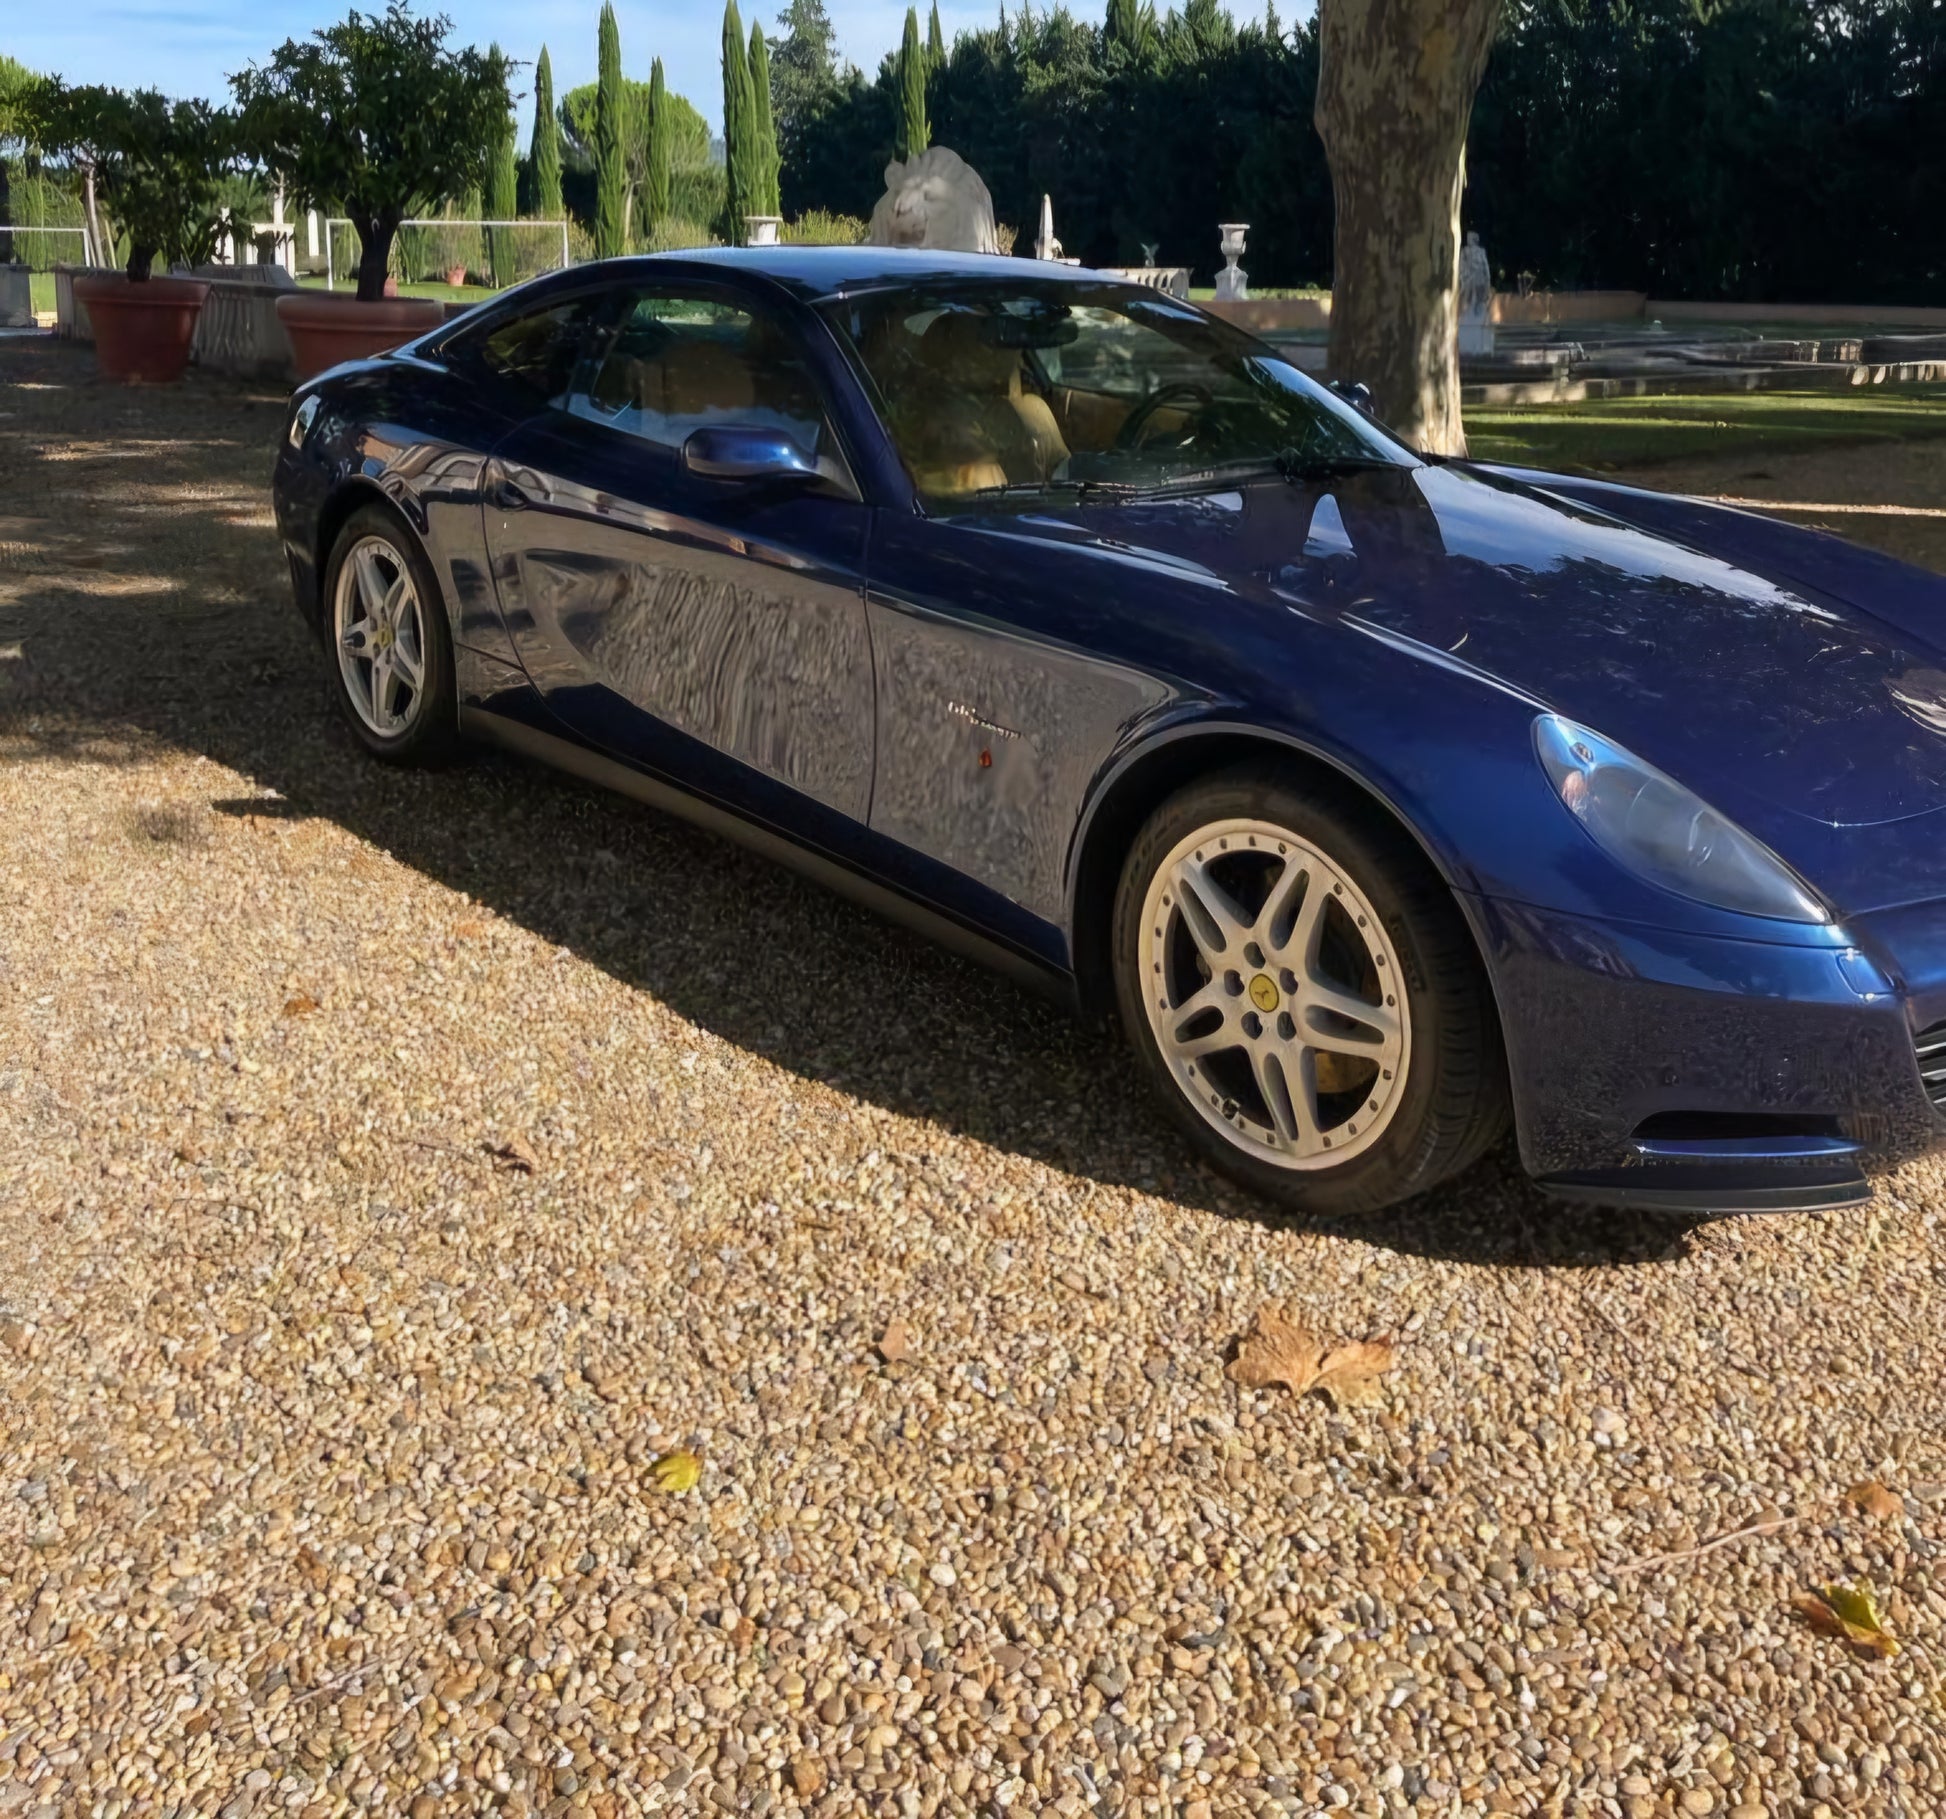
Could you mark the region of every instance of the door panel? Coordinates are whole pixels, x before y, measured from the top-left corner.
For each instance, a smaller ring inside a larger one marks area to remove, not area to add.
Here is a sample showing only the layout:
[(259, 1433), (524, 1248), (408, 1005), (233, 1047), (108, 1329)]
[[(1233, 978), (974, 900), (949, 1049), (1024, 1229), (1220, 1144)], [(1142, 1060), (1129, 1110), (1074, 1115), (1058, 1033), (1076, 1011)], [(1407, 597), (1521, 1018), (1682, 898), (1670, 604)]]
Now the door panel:
[(1062, 593), (1062, 579), (1100, 589), (1100, 569), (1063, 578), (1048, 572), (1066, 561), (1063, 553), (962, 525), (888, 515), (874, 542), (871, 569), (871, 627), (878, 681), (879, 754), (871, 827), (987, 887), (1048, 924), (1064, 924), (1070, 847), (1090, 787), (1134, 728), (1174, 698), (1170, 688), (1151, 674), (1064, 646), (1037, 623), (1032, 602)]
[(685, 363), (634, 345), (600, 364), (593, 383), (570, 407), (529, 420), (497, 451), (487, 493), (486, 535), (508, 632), (530, 676), (559, 717), (588, 739), (760, 813), (785, 813), (794, 794), (862, 823), (869, 809), (873, 751), (873, 680), (862, 590), (869, 512), (854, 499), (776, 484), (703, 480), (684, 472), (677, 451), (689, 427), (711, 421), (788, 422), (738, 376), (721, 346)]

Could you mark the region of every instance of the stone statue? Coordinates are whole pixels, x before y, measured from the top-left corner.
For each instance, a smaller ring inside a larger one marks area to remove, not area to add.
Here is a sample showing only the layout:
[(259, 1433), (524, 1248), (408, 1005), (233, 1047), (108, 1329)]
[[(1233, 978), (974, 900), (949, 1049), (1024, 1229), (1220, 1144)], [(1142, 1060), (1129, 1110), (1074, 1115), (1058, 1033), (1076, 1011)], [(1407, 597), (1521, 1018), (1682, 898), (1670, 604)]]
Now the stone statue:
[(1493, 294), (1493, 284), (1489, 258), (1477, 232), (1468, 230), (1460, 255), (1458, 281), (1460, 318), (1484, 323), (1488, 318)]
[(1491, 317), (1494, 289), (1489, 258), (1477, 232), (1468, 231), (1459, 257), (1458, 286), (1459, 315), (1456, 350), (1463, 357), (1490, 356), (1496, 349)]
[(869, 244), (998, 254), (991, 194), (982, 179), (955, 151), (937, 144), (905, 163), (891, 162), (885, 170), (886, 191), (873, 210), (869, 232)]

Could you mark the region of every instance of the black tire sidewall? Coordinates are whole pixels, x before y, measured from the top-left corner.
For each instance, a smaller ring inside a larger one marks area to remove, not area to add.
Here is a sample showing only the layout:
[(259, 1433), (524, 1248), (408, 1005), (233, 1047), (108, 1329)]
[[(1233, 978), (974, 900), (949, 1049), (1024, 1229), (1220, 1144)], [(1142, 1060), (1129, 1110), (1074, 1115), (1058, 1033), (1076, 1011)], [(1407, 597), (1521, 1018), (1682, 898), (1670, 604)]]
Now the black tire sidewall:
[[(334, 700), (347, 724), (368, 752), (386, 761), (404, 764), (428, 764), (447, 760), (457, 746), (457, 702), (451, 632), (443, 593), (418, 537), (395, 509), (376, 501), (353, 512), (339, 532), (327, 563), (320, 621)], [(336, 605), (341, 573), (350, 552), (361, 540), (383, 538), (411, 574), (421, 602), (420, 622), (427, 642), (425, 697), (409, 728), (395, 736), (380, 735), (365, 723), (350, 698), (337, 650)]]
[[(1137, 836), (1125, 862), (1114, 911), (1113, 952), (1116, 999), (1127, 1035), (1175, 1122), (1218, 1168), (1270, 1199), (1318, 1214), (1374, 1211), (1433, 1185), (1451, 1171), (1456, 1154), (1469, 1161), (1482, 1144), (1461, 1141), (1440, 1106), (1440, 1083), (1452, 1046), (1479, 1043), (1482, 1002), (1471, 942), (1443, 885), (1428, 893), (1426, 860), (1368, 818), (1323, 801), (1270, 773), (1226, 773), (1189, 786), (1162, 804)], [(1304, 1171), (1277, 1167), (1226, 1138), (1193, 1106), (1162, 1056), (1140, 994), (1140, 926), (1150, 880), (1169, 851), (1199, 828), (1228, 818), (1266, 820), (1313, 844), (1345, 872), (1372, 905), (1392, 942), (1402, 972), (1413, 1047), (1398, 1104), (1380, 1140), (1343, 1163)], [(1464, 942), (1475, 977), (1455, 968), (1454, 935)]]

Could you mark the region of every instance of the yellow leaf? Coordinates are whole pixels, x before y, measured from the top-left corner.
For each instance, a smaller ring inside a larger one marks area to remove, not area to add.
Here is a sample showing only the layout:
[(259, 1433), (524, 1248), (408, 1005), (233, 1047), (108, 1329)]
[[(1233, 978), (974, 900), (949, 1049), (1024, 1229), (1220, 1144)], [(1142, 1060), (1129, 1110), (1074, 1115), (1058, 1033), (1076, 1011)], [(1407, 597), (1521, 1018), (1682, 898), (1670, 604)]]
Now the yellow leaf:
[(291, 1017), (306, 1015), (317, 1011), (320, 1007), (319, 1001), (308, 993), (300, 992), (287, 1000), (284, 1006), (284, 1016)]
[(537, 1168), (538, 1160), (533, 1150), (519, 1136), (511, 1136), (502, 1144), (488, 1144), (484, 1146), (485, 1151), (503, 1171), (532, 1175)]
[(684, 1493), (694, 1488), (701, 1478), (702, 1460), (688, 1449), (678, 1449), (659, 1456), (650, 1469), (651, 1479), (657, 1489), (670, 1494)]
[(1900, 1646), (1885, 1627), (1871, 1589), (1862, 1582), (1850, 1587), (1828, 1584), (1818, 1593), (1800, 1593), (1793, 1597), (1792, 1606), (1817, 1631), (1840, 1639), (1858, 1651), (1884, 1658), (1896, 1654)]
[(1322, 1362), (1315, 1387), (1327, 1394), (1340, 1406), (1370, 1406), (1379, 1400), (1379, 1377), (1392, 1365), (1395, 1343), (1387, 1336), (1375, 1340), (1354, 1342), (1339, 1347), (1326, 1355)]

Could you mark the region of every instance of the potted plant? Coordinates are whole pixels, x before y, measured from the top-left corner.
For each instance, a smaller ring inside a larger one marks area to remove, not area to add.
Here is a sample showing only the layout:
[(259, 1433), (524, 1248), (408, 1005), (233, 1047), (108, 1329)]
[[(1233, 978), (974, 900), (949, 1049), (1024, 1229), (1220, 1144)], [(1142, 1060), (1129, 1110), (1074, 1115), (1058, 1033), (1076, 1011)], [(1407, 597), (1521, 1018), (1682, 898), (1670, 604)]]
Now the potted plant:
[(202, 279), (152, 276), (155, 259), (192, 266), (210, 261), (224, 221), (217, 188), (236, 154), (234, 120), (199, 100), (171, 101), (155, 91), (128, 92), (97, 86), (70, 88), (51, 79), (37, 93), (32, 104), (40, 143), (90, 164), (98, 197), (129, 243), (124, 273), (94, 273), (75, 278), (75, 296), (89, 313), (100, 369), (107, 377), (130, 381), (174, 381), (185, 369), (208, 286)]
[(403, 220), (430, 213), (480, 185), (508, 108), (508, 61), (496, 51), (449, 48), (450, 19), (414, 17), (404, 0), (392, 0), (384, 14), (357, 13), (303, 42), (288, 39), (263, 68), (255, 66), (232, 79), (245, 143), (299, 204), (349, 218), (360, 243), (355, 298), (305, 290), (280, 296), (277, 307), (293, 342), (299, 377), (397, 345), (445, 319), (439, 300), (387, 299), (386, 280), (394, 242)]

